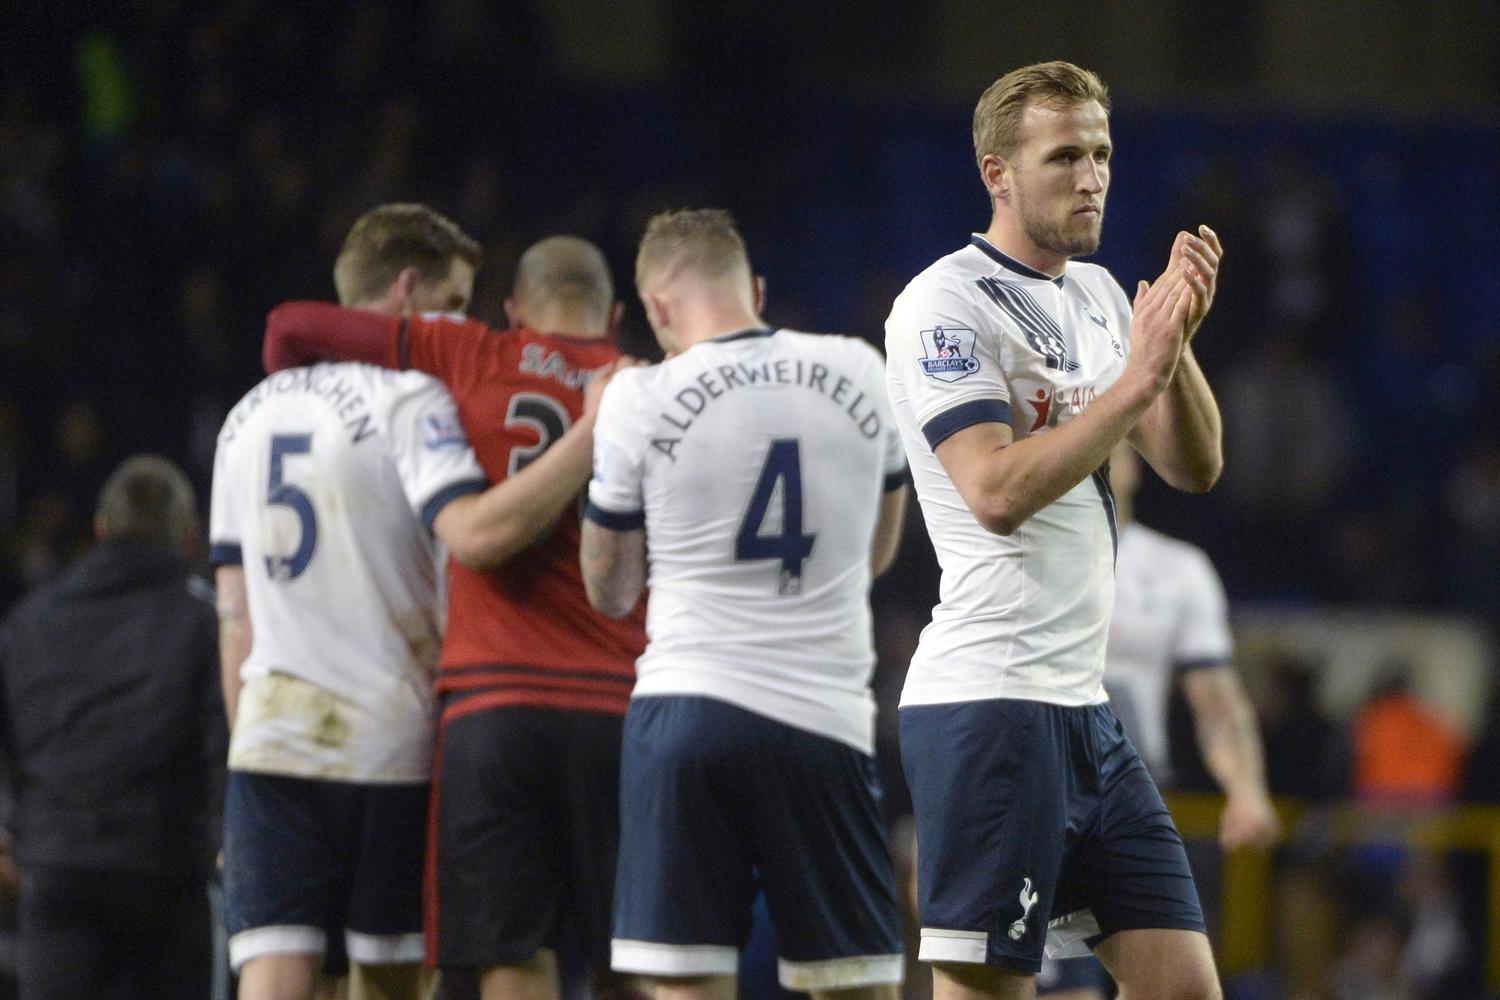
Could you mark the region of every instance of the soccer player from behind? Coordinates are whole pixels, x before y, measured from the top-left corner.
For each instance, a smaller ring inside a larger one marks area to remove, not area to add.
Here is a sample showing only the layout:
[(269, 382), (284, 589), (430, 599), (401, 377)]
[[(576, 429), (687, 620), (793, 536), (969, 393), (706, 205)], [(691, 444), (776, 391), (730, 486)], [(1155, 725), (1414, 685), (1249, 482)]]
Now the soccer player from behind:
[(1045, 63), (1007, 73), (981, 96), (974, 117), (975, 156), (993, 208), (989, 229), (919, 274), (897, 298), (887, 324), (888, 386), (925, 519), (942, 568), (941, 600), (910, 664), (901, 705), (902, 754), (917, 823), (922, 960), (933, 963), (935, 1000), (1032, 996), (1045, 945), (1054, 953), (1081, 939), (1094, 949), (1129, 996), (1203, 998), (1221, 995), (1184, 848), (1149, 774), (1108, 707), (1102, 681), (1111, 608), (1117, 525), (1105, 464), (1114, 446), (1127, 439), (1173, 487), (1200, 492), (1214, 484), (1222, 465), (1218, 408), (1189, 344), (1213, 297), (1221, 248), (1211, 230), (1177, 234), (1163, 275), (1138, 287), (1133, 305), (1104, 268), (1074, 261), (1098, 248), (1111, 159), (1107, 91), (1095, 75), (1068, 63)]
[(619, 750), (621, 727), (644, 638), (642, 609), (631, 609), (617, 622), (591, 609), (578, 566), (579, 521), (574, 501), (590, 479), (594, 420), (584, 401), (595, 370), (623, 362), (609, 335), (620, 315), (604, 258), (592, 244), (574, 237), (550, 237), (523, 254), (506, 307), (515, 328), (503, 332), (472, 321), (429, 315), (384, 316), (317, 303), (288, 303), (271, 312), (265, 356), (269, 370), (319, 357), (341, 356), (427, 372), (447, 383), (486, 476), (495, 483), (524, 483), (533, 507), (515, 507), (515, 525), (534, 533), (532, 547), (488, 573), (450, 564), (449, 614), (437, 684), (441, 705), (426, 904), (429, 958), (443, 968), (478, 969), (484, 998), (557, 996), (557, 949), (569, 923), (602, 987), (609, 984), (609, 921), (618, 838)]
[(617, 375), (602, 401), (581, 557), (593, 606), (615, 617), (635, 607), (650, 569), (649, 638), (626, 721), (621, 783), (622, 839), (611, 959), (616, 970), (653, 977), (658, 1000), (730, 1000), (756, 889), (764, 891), (777, 934), (780, 982), (789, 989), (848, 998), (894, 998), (904, 970), (894, 875), (879, 808), (873, 754), (872, 642), (868, 586), (895, 556), (905, 499), (905, 463), (886, 402), (880, 354), (859, 339), (772, 329), (761, 318), (761, 289), (728, 213), (700, 209), (652, 218), (638, 252), (636, 282), (651, 325), (670, 360)]

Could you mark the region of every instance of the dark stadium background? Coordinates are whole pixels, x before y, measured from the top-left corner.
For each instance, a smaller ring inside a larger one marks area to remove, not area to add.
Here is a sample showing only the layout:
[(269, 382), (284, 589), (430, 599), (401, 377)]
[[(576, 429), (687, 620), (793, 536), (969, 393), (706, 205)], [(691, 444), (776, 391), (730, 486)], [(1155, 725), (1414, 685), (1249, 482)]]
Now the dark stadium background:
[[(92, 502), (104, 475), (126, 454), (149, 449), (183, 462), (205, 497), (215, 435), (226, 409), (256, 380), (263, 315), (285, 298), (331, 298), (330, 262), (353, 217), (383, 200), (423, 200), (458, 219), (487, 249), (474, 315), (503, 325), (500, 303), (518, 252), (544, 234), (580, 233), (604, 247), (629, 307), (621, 342), (644, 354), (651, 340), (629, 285), (635, 238), (653, 211), (711, 204), (733, 210), (769, 287), (768, 319), (783, 326), (854, 333), (877, 342), (890, 300), (912, 274), (988, 222), (969, 147), (968, 119), (977, 93), (1004, 69), (1042, 58), (1068, 58), (1098, 70), (1113, 88), (1116, 155), (1101, 261), (1126, 284), (1158, 273), (1174, 229), (1209, 221), (1227, 245), (1222, 295), (1196, 346), (1225, 409), (1229, 470), (1213, 495), (1188, 499), (1148, 484), (1140, 518), (1202, 546), (1214, 557), (1238, 614), (1314, 616), (1349, 608), (1371, 621), (1423, 612), (1481, 644), (1482, 693), (1488, 692), (1500, 589), (1500, 15), (1492, 3), (1389, 4), (1162, 0), (1125, 4), (875, 0), (858, 5), (651, 0), (627, 5), (560, 0), (301, 3), (147, 1), (5, 5), (0, 23), (0, 525), (0, 598), (8, 603), (87, 545)], [(936, 587), (935, 570), (916, 516), (897, 568), (876, 590), (883, 698), (889, 701)], [(1500, 798), (1487, 711), (1471, 711), (1470, 799)], [(1466, 989), (1477, 989), (1490, 928), (1477, 887), (1466, 894)], [(1272, 957), (1243, 995), (1280, 996), (1284, 957)], [(1482, 856), (1448, 855), (1473, 886), (1488, 876)], [(1330, 940), (1334, 949), (1357, 943), (1357, 911)], [(1276, 649), (1316, 674), (1318, 650)], [(887, 768), (893, 817), (905, 800), (897, 771)], [(1399, 911), (1397, 892), (1371, 907)]]

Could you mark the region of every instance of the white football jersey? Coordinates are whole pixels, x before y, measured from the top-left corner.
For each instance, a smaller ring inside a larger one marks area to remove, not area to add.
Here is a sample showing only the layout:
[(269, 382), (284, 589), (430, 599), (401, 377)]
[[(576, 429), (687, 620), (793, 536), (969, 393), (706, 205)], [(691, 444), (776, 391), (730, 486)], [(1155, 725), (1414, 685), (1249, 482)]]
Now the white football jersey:
[(645, 526), (649, 557), (648, 646), (638, 662), (634, 696), (700, 695), (719, 699), (787, 724), (845, 742), (867, 754), (873, 752), (874, 701), (868, 686), (874, 662), (868, 595), (872, 538), (883, 491), (905, 484), (905, 462), (885, 397), (882, 360), (873, 346), (849, 337), (753, 329), (700, 344), (655, 367), (622, 371), (606, 388), (595, 432), (595, 474), (590, 486), (589, 517), (618, 530)]
[(425, 782), (430, 777), (434, 716), (431, 682), (442, 634), (442, 552), (429, 527), (445, 503), (487, 485), (446, 389), (428, 376), (345, 363), (292, 369), (269, 376), (232, 409), (219, 436), (213, 483), (210, 534), (214, 563), (244, 565), (253, 648), (241, 671), (243, 686), (231, 740), (230, 767), (245, 770), (366, 782)]
[(994, 535), (979, 524), (932, 451), (948, 436), (976, 423), (1007, 422), (1017, 440), (1046, 433), (1082, 412), (1116, 380), (1125, 366), (1131, 311), (1123, 292), (1103, 267), (1069, 261), (1064, 277), (1052, 279), (1002, 254), (977, 235), (970, 245), (935, 262), (912, 281), (897, 299), (887, 323), (886, 354), (891, 401), (931, 540), (942, 570), (940, 600), (914, 654), (902, 695), (903, 706), (1011, 697), (1073, 706), (1101, 702), (1105, 644), (1113, 596), (1114, 502), (1104, 470), (1087, 477), (1008, 536)]
[(1196, 547), (1132, 522), (1122, 529), (1116, 571), (1116, 597), (1107, 648), (1105, 682), (1116, 714), (1125, 722), (1129, 736), (1160, 783), (1169, 780), (1166, 710), (1171, 686), (1185, 670), (1229, 665), (1233, 650), (1223, 586), (1207, 556)]

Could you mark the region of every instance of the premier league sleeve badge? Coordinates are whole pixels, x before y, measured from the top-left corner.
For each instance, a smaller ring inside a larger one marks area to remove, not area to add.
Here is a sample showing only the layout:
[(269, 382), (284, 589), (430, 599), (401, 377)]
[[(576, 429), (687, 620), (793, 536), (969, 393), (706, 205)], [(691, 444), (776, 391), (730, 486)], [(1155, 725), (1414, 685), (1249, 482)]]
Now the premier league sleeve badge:
[(974, 356), (976, 332), (966, 327), (940, 325), (920, 332), (924, 356), (919, 362), (926, 376), (940, 381), (952, 383), (972, 375), (979, 370), (979, 362)]

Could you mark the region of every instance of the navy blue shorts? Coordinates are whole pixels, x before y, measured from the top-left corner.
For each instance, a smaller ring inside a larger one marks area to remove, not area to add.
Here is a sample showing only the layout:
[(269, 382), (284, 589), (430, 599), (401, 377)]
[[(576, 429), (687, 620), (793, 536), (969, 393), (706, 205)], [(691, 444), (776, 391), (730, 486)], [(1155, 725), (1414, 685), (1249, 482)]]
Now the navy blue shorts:
[(310, 779), (230, 770), (225, 801), (224, 875), (225, 921), (232, 967), (238, 970), (248, 959), (271, 954), (324, 954), (328, 949), (328, 934), (341, 932), (349, 960), (370, 965), (422, 962), (424, 955), (421, 890), (428, 795), (428, 785), (381, 785)]
[(758, 889), (764, 892), (777, 939), (779, 981), (789, 989), (807, 991), (901, 982), (903, 975), (902, 941), (894, 872), (880, 810), (874, 759), (841, 742), (791, 727), (729, 704), (705, 697), (653, 696), (633, 700), (626, 719), (622, 754), (620, 863), (617, 883), (612, 959), (615, 970), (659, 977), (733, 975), (750, 930), (752, 905)]
[(1107, 704), (1077, 707), (1005, 699), (906, 707), (900, 711), (902, 755), (917, 824), (922, 960), (990, 964), (1036, 974), (1045, 952), (1053, 958), (1079, 954), (1120, 930), (1150, 928), (1205, 930), (1203, 916), (1180, 836), (1143, 762)]

